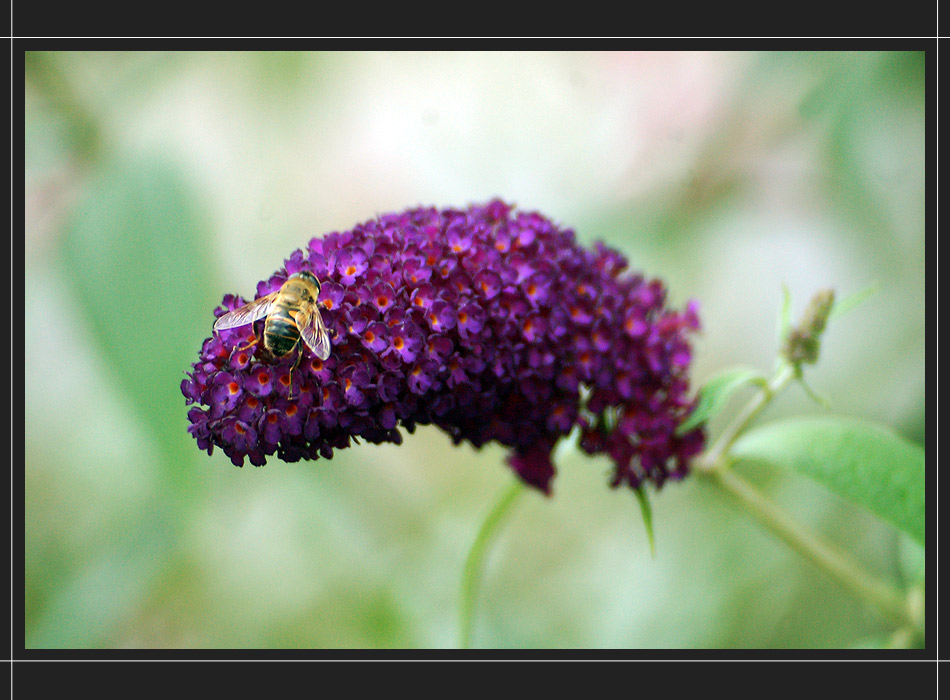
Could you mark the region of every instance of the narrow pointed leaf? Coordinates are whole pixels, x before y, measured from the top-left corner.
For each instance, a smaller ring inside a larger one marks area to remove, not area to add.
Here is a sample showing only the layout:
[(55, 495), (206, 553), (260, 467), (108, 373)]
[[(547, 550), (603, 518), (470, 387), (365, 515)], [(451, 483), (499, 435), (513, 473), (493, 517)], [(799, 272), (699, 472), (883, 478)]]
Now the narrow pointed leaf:
[(777, 340), (780, 345), (784, 343), (789, 331), (791, 323), (791, 296), (787, 285), (782, 284), (782, 303), (780, 310), (777, 326)]
[(683, 434), (689, 431), (718, 414), (726, 404), (735, 391), (751, 383), (756, 383), (764, 386), (767, 382), (761, 373), (751, 368), (737, 367), (722, 372), (711, 379), (700, 389), (698, 403), (691, 415), (678, 427), (677, 434)]
[(878, 291), (878, 287), (874, 285), (835, 302), (829, 315), (829, 320), (842, 316), (872, 296)]
[(652, 517), (652, 508), (647, 494), (644, 487), (636, 489), (635, 493), (639, 503), (650, 548), (651, 557), (655, 557), (655, 542)]

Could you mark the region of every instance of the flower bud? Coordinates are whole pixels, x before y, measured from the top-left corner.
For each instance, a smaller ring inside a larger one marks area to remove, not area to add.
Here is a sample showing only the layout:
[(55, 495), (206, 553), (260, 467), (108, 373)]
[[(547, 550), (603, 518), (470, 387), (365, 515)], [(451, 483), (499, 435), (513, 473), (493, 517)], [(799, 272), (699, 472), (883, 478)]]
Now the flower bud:
[(816, 293), (806, 309), (799, 324), (789, 331), (782, 352), (783, 357), (795, 367), (799, 367), (803, 364), (814, 364), (818, 359), (820, 347), (820, 339), (834, 303), (834, 290), (826, 289)]

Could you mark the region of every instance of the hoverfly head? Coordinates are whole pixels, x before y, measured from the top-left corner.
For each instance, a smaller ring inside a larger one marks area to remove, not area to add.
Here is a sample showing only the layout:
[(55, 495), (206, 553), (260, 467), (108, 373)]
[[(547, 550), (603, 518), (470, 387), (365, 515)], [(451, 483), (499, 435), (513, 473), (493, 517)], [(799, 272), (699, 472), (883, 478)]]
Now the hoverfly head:
[(297, 276), (307, 281), (315, 286), (319, 292), (321, 286), (319, 282), (315, 276), (311, 272), (303, 270), (292, 276)]

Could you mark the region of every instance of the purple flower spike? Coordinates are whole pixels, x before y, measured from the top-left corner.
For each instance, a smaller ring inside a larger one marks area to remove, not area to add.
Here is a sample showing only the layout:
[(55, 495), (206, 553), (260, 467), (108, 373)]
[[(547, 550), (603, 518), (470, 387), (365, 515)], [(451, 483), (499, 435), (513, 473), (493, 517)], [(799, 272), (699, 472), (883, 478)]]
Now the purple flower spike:
[[(627, 260), (618, 252), (598, 243), (591, 251), (576, 244), (574, 234), (537, 213), (519, 211), (497, 199), (465, 210), (420, 208), (384, 215), (344, 231), (313, 239), (257, 288), (259, 297), (277, 291), (294, 272), (311, 271), (322, 284), (317, 307), (332, 339), (331, 355), (322, 361), (301, 341), (291, 353), (276, 360), (259, 342), (264, 323), (229, 329), (207, 339), (181, 387), (188, 409), (189, 430), (202, 450), (222, 449), (235, 465), (263, 465), (269, 455), (289, 462), (326, 457), (358, 441), (402, 443), (401, 427), (412, 433), (416, 425), (435, 424), (457, 443), (467, 441), (478, 447), (494, 440), (510, 448), (509, 465), (524, 482), (548, 494), (555, 471), (550, 454), (558, 440), (578, 428), (583, 451), (607, 456), (615, 466), (610, 485), (638, 488), (647, 480), (656, 486), (688, 475), (690, 459), (704, 449), (703, 427), (678, 435), (677, 430), (696, 404), (689, 394), (690, 334), (699, 328), (698, 305), (691, 301), (682, 312), (668, 307), (664, 284), (627, 270)], [(214, 317), (242, 306), (243, 299), (227, 294)]]

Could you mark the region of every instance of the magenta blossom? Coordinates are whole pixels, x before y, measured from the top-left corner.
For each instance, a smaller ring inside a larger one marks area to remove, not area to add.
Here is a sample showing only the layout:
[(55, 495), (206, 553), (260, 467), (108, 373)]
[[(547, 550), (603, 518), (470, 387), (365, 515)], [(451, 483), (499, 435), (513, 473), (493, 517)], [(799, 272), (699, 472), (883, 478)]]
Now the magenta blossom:
[[(207, 339), (182, 388), (189, 409), (190, 432), (209, 455), (217, 445), (240, 467), (246, 458), (260, 466), (270, 454), (286, 461), (326, 457), (356, 441), (402, 443), (401, 427), (411, 433), (416, 425), (435, 424), (456, 442), (467, 441), (477, 447), (494, 440), (512, 449), (508, 462), (523, 481), (549, 494), (554, 470), (550, 455), (556, 442), (578, 428), (581, 448), (591, 454), (606, 454), (615, 465), (611, 485), (638, 488), (647, 480), (659, 487), (669, 478), (681, 479), (705, 441), (702, 428), (676, 434), (696, 402), (689, 395), (690, 333), (700, 326), (694, 301), (680, 311), (667, 308), (663, 284), (626, 271), (625, 257), (600, 243), (591, 251), (576, 244), (574, 234), (536, 213), (520, 211), (497, 200), (465, 210), (422, 208), (384, 215), (346, 231), (312, 239), (306, 249), (295, 251), (270, 279), (258, 284), (257, 297), (277, 291), (290, 274), (306, 269), (322, 282), (319, 307), (332, 339), (331, 357), (320, 361), (303, 343), (279, 361), (267, 356), (260, 339), (263, 323), (231, 329)], [(215, 317), (241, 306), (244, 300), (227, 294)]]

